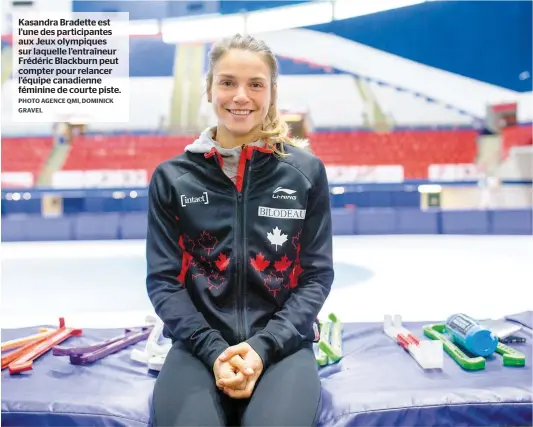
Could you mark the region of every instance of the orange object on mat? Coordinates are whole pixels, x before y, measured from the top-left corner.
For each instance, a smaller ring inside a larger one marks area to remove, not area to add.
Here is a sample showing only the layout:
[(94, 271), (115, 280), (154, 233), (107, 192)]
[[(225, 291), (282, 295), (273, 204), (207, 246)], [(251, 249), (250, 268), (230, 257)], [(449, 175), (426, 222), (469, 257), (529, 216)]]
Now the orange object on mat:
[(1, 344), (1, 350), (2, 352), (14, 349), (43, 338), (47, 336), (47, 332), (54, 331), (48, 328), (41, 328), (39, 333), (29, 336), (15, 339), (7, 341)]
[(31, 370), (33, 366), (33, 361), (45, 353), (49, 351), (56, 345), (62, 342), (72, 336), (79, 336), (83, 333), (81, 329), (73, 329), (65, 327), (64, 318), (59, 318), (59, 328), (46, 333), (43, 336), (4, 356), (2, 356), (1, 365), (2, 370), (8, 367), (11, 374)]

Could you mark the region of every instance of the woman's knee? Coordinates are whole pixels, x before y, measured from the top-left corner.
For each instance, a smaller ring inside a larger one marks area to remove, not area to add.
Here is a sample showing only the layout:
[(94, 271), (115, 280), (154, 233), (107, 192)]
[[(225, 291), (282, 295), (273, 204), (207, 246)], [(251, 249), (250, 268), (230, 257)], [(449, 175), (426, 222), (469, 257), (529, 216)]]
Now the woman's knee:
[(152, 418), (154, 427), (163, 426), (182, 426), (223, 425), (223, 412), (221, 408), (219, 395), (213, 376), (201, 361), (179, 346), (173, 346), (169, 352), (155, 383), (152, 399)]
[[(306, 348), (278, 362), (267, 369), (258, 383), (253, 395), (243, 417), (243, 426), (261, 426), (265, 425), (276, 426), (313, 426), (317, 425), (321, 410), (321, 386), (315, 357), (312, 349)], [(276, 408), (275, 412), (271, 408)]]

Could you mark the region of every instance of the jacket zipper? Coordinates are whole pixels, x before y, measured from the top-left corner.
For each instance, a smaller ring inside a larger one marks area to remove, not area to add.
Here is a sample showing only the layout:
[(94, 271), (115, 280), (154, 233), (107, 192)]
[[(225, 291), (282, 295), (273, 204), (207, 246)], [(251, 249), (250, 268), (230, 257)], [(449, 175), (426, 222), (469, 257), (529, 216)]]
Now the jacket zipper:
[[(244, 337), (241, 342), (248, 338), (246, 335), (246, 332), (248, 328), (247, 321), (247, 295), (246, 291), (247, 275), (247, 271), (248, 267), (247, 264), (248, 260), (247, 253), (248, 255), (247, 242), (247, 217), (246, 219), (247, 206), (246, 195), (248, 187), (247, 180), (246, 181), (246, 185), (244, 187), (243, 192), (246, 196), (243, 196), (243, 203), (242, 210), (243, 214), (242, 223), (243, 250), (242, 263), (242, 275), (241, 273), (242, 281), (241, 287), (242, 297), (242, 301), (243, 305), (242, 310), (243, 332)], [(248, 177), (251, 166), (251, 160), (249, 160), (247, 164), (245, 176)]]
[[(236, 197), (236, 213), (234, 226), (235, 232), (235, 248), (237, 264), (236, 263), (237, 295), (237, 305), (236, 309), (237, 319), (237, 326), (239, 343), (245, 341), (246, 337), (246, 327), (247, 323), (246, 316), (246, 294), (245, 289), (247, 266), (246, 222), (246, 194), (248, 185), (247, 180), (251, 166), (252, 159), (247, 160), (247, 148), (243, 146), (243, 150), (240, 155), (245, 157), (246, 166), (242, 178), (242, 186), (240, 189), (234, 185)], [(220, 167), (221, 159), (218, 158)], [(224, 178), (229, 179), (224, 173)], [(252, 151), (252, 158), (255, 153)]]
[(242, 280), (243, 264), (242, 260), (244, 257), (244, 249), (241, 247), (244, 241), (243, 237), (242, 220), (243, 222), (242, 202), (243, 198), (241, 193), (237, 191), (237, 213), (236, 217), (237, 221), (235, 225), (236, 229), (236, 246), (239, 251), (237, 258), (238, 261), (236, 274), (237, 276), (237, 318), (238, 340), (239, 343), (244, 341), (244, 334), (245, 336), (243, 321), (243, 309), (244, 305), (242, 299), (243, 287)]
[[(243, 185), (240, 193), (236, 188), (238, 205), (237, 214), (237, 220), (236, 229), (240, 231), (238, 233), (237, 246), (240, 251), (238, 258), (240, 262), (240, 267), (238, 270), (238, 285), (237, 292), (238, 298), (237, 313), (239, 337), (239, 342), (244, 342), (246, 338), (246, 326), (247, 322), (246, 315), (246, 290), (245, 286), (246, 282), (247, 262), (246, 215), (246, 195), (248, 184), (247, 178), (249, 174), (251, 160), (246, 159), (247, 162), (243, 178)], [(242, 154), (246, 156), (246, 152)]]

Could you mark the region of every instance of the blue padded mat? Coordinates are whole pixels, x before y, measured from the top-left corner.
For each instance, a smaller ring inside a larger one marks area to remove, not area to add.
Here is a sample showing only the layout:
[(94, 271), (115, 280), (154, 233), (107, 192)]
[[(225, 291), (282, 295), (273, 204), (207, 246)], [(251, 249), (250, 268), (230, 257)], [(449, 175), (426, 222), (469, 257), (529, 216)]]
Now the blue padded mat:
[[(532, 349), (531, 345), (532, 331), (526, 327), (520, 332), (529, 342), (513, 346), (527, 355), (527, 366), (522, 368), (503, 367), (500, 355), (488, 360), (485, 371), (465, 372), (446, 355), (444, 369), (425, 373), (412, 358), (383, 333), (381, 323), (345, 324), (344, 337), (345, 358), (339, 363), (321, 369), (324, 403), (320, 425), (325, 426), (507, 426), (531, 426), (533, 416), (533, 385), (531, 365)], [(144, 366), (130, 360), (131, 347), (88, 366), (72, 366), (66, 358), (47, 354), (35, 362), (33, 371), (11, 377), (6, 369), (2, 373), (2, 426), (66, 426), (141, 427), (150, 426), (149, 407), (155, 378), (149, 374)], [(73, 345), (93, 343), (121, 334), (124, 330), (114, 329), (101, 330), (85, 329), (82, 337), (72, 338), (65, 342)], [(2, 330), (2, 341), (35, 333), (36, 327), (16, 330)], [(421, 326), (430, 322), (404, 324), (422, 338)], [(531, 318), (531, 313), (512, 315), (520, 321)], [(143, 342), (136, 345), (142, 349)]]
[(533, 312), (529, 311), (526, 312), (518, 313), (505, 316), (505, 319), (519, 324), (528, 329), (531, 330), (533, 329)]

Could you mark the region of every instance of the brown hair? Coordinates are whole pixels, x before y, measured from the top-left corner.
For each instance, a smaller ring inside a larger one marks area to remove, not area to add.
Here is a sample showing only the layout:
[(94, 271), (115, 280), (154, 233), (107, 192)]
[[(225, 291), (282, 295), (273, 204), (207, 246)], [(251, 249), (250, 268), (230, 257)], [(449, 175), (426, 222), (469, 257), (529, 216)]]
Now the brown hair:
[(284, 155), (282, 142), (300, 148), (306, 148), (307, 142), (289, 136), (289, 126), (280, 116), (277, 106), (277, 94), (273, 86), (278, 82), (279, 70), (277, 59), (269, 47), (261, 40), (256, 39), (249, 35), (236, 34), (233, 37), (224, 39), (213, 45), (208, 57), (209, 64), (206, 80), (207, 91), (211, 91), (213, 80), (213, 71), (216, 64), (225, 53), (232, 49), (239, 49), (257, 53), (262, 55), (270, 69), (271, 75), (272, 98), (271, 103), (260, 134), (260, 138), (266, 142), (267, 147), (271, 149), (278, 155)]

